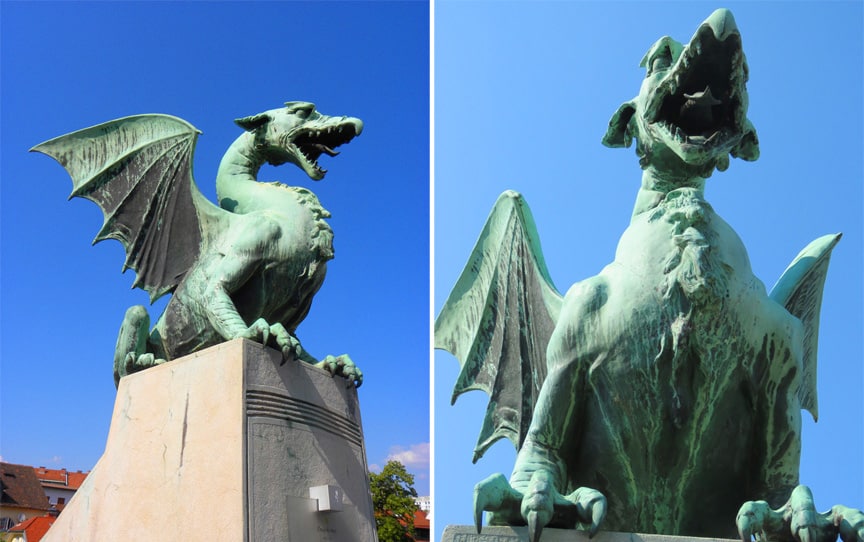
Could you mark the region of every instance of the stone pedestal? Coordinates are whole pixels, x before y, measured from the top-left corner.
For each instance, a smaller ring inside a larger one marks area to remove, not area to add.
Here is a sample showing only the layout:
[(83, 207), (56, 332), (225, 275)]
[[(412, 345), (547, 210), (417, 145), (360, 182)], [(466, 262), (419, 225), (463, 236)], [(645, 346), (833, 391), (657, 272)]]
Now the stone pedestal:
[[(704, 542), (741, 542), (735, 540), (646, 534), (600, 531), (591, 540), (585, 531), (558, 529), (544, 529), (541, 535), (540, 542)], [(441, 542), (528, 542), (528, 532), (527, 527), (498, 527), (484, 526), (481, 534), (477, 534), (474, 526), (456, 526), (452, 525), (446, 527)]]
[(357, 394), (347, 381), (300, 362), (281, 363), (281, 354), (250, 341), (235, 340), (127, 377), (120, 382), (105, 453), (46, 536), (44, 542), (181, 540), (202, 541), (371, 542), (376, 538)]

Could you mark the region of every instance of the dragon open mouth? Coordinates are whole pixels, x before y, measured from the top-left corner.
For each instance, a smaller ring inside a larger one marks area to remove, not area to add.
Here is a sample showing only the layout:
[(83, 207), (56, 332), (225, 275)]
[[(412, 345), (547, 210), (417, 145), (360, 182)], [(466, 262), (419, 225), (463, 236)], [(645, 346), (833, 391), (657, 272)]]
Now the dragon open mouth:
[(643, 169), (651, 168), (678, 183), (690, 178), (708, 178), (714, 170), (723, 171), (729, 167), (731, 157), (754, 162), (759, 156), (759, 143), (755, 128), (747, 118), (748, 100), (746, 85), (749, 70), (742, 48), (741, 36), (731, 13), (726, 9), (717, 9), (700, 25), (688, 44), (684, 45), (668, 36), (662, 37), (651, 46), (639, 63), (647, 71), (636, 98), (621, 105), (612, 117), (602, 143), (609, 147), (629, 147), (634, 139), (638, 140), (637, 152)]
[(740, 35), (736, 32), (727, 35), (723, 41), (718, 40), (710, 25), (703, 24), (655, 89), (649, 100), (647, 119), (669, 147), (677, 147), (684, 153), (696, 152), (701, 154), (709, 150), (728, 143), (742, 134), (746, 118), (747, 101), (745, 86), (747, 78), (747, 68), (742, 51)]
[(294, 136), (290, 146), (301, 166), (312, 179), (321, 180), (328, 171), (319, 165), (317, 160), (323, 154), (334, 157), (340, 153), (333, 149), (351, 141), (355, 136), (359, 135), (360, 131), (355, 123), (350, 121), (345, 121), (325, 125), (305, 127), (302, 131)]

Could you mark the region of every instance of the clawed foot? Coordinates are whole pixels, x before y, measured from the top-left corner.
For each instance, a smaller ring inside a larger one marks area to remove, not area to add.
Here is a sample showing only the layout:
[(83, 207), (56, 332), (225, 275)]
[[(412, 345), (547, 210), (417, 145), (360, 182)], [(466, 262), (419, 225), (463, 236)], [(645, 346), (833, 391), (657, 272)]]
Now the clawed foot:
[(301, 359), (304, 353), (303, 349), (298, 338), (286, 330), (283, 325), (278, 323), (270, 326), (270, 331), (275, 339), (277, 345), (282, 353), (283, 358), (282, 365), (289, 359), (294, 360)]
[(278, 323), (271, 325), (264, 318), (259, 318), (243, 332), (237, 336), (258, 342), (266, 346), (271, 344), (271, 342), (275, 342), (286, 356), (293, 353), (294, 348), (299, 346), (299, 342), (286, 330), (282, 324)]
[(158, 359), (151, 353), (147, 353), (150, 318), (146, 308), (140, 305), (134, 305), (127, 310), (122, 324), (119, 331), (113, 359), (113, 372), (115, 387), (119, 387), (120, 379), (125, 376), (154, 366), (165, 362), (165, 359)]
[(267, 321), (262, 318), (255, 321), (245, 332), (242, 337), (259, 342), (265, 345), (274, 341), (283, 354), (282, 364), (289, 360), (297, 360), (310, 363), (329, 372), (333, 376), (340, 376), (346, 378), (351, 386), (360, 387), (363, 381), (363, 374), (347, 354), (336, 356), (328, 355), (320, 362), (316, 360), (304, 350), (298, 338), (287, 330), (282, 324), (278, 323), (270, 325)]
[(840, 538), (845, 542), (864, 542), (864, 511), (840, 505), (835, 505), (829, 513), (833, 523), (838, 529)]
[(337, 356), (328, 355), (321, 361), (313, 365), (327, 371), (333, 376), (341, 376), (345, 378), (349, 381), (349, 385), (359, 388), (362, 384), (363, 380), (363, 374), (347, 354)]
[(864, 512), (839, 505), (824, 513), (818, 513), (815, 508), (811, 491), (806, 486), (800, 485), (793, 491), (788, 503), (773, 511), (765, 501), (749, 501), (740, 508), (736, 521), (742, 542), (750, 542), (753, 537), (760, 542), (771, 540), (794, 540), (800, 542), (835, 542), (838, 536), (845, 542), (864, 542)]
[(270, 324), (263, 318), (259, 318), (240, 335), (241, 337), (256, 341), (266, 346), (275, 344), (281, 351), (283, 356), (282, 364), (289, 360), (301, 359), (304, 354), (300, 341), (292, 334), (280, 323)]
[(124, 362), (115, 368), (115, 382), (119, 382), (121, 378), (127, 375), (147, 369), (166, 362), (165, 359), (156, 358), (153, 353), (146, 353), (139, 355), (134, 352), (128, 352), (124, 358)]
[(547, 470), (537, 470), (533, 474), (527, 487), (523, 493), (514, 489), (502, 474), (495, 474), (477, 484), (474, 491), (474, 521), (479, 534), (481, 530), (483, 511), (493, 512), (489, 524), (528, 525), (530, 542), (537, 542), (545, 526), (573, 529), (580, 525), (588, 530), (590, 538), (596, 533), (606, 513), (606, 499), (600, 492), (589, 488), (580, 488), (566, 496), (560, 494), (555, 487), (552, 475)]

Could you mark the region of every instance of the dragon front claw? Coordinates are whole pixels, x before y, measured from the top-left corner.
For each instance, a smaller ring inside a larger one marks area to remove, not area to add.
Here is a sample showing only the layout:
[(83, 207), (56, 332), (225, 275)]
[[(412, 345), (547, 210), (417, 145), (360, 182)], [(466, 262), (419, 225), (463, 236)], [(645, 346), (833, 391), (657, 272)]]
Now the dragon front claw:
[(250, 326), (237, 336), (258, 342), (266, 346), (276, 346), (283, 354), (282, 364), (289, 360), (294, 360), (304, 358), (304, 351), (298, 338), (287, 330), (281, 323), (269, 324), (264, 318), (259, 318)]
[(794, 490), (790, 499), (791, 515), (790, 527), (794, 538), (802, 542), (832, 542), (836, 541), (838, 533), (836, 528), (828, 518), (828, 514), (821, 515), (816, 511), (811, 491), (805, 486), (799, 486)]
[(271, 326), (265, 319), (259, 318), (245, 330), (237, 336), (258, 342), (266, 346), (269, 340), (271, 332)]
[(147, 369), (166, 362), (165, 359), (156, 358), (153, 353), (146, 353), (138, 355), (134, 352), (130, 352), (125, 356), (123, 368), (119, 373), (118, 380), (124, 376)]
[(538, 470), (533, 473), (521, 505), (521, 515), (527, 522), (530, 542), (538, 542), (543, 529), (551, 520), (555, 511), (555, 504), (560, 496), (554, 486), (554, 482), (550, 473), (545, 470)]
[(748, 501), (740, 508), (736, 518), (736, 523), (739, 535), (742, 542), (751, 542), (754, 536), (758, 542), (764, 540), (766, 531), (774, 532), (781, 529), (783, 521), (783, 515), (781, 511), (776, 512), (771, 509), (766, 501)]
[(808, 487), (799, 484), (793, 491), (788, 502), (778, 509), (772, 510), (766, 501), (749, 501), (740, 508), (736, 521), (742, 542), (750, 542), (753, 537), (759, 542), (770, 540), (794, 540), (800, 542), (835, 542), (839, 534), (844, 542), (864, 542), (864, 512), (839, 505), (824, 513), (818, 513), (815, 508), (812, 493)]
[(580, 488), (565, 496), (560, 494), (556, 488), (552, 474), (544, 468), (533, 472), (524, 493), (514, 489), (503, 475), (495, 474), (477, 484), (474, 491), (474, 518), (478, 533), (481, 529), (483, 511), (492, 512), (489, 523), (494, 524), (527, 525), (530, 542), (538, 542), (545, 526), (573, 529), (579, 524), (587, 526), (590, 538), (596, 533), (606, 514), (607, 505), (605, 497), (598, 491), (588, 488)]
[(292, 334), (280, 323), (275, 323), (269, 327), (269, 331), (277, 346), (281, 351), (283, 356), (282, 365), (290, 359), (295, 360), (300, 359), (303, 354), (303, 349), (299, 340), (296, 336)]
[(570, 503), (575, 504), (575, 511), (578, 523), (588, 524), (589, 539), (597, 533), (602, 522), (605, 518), (607, 510), (607, 502), (605, 496), (597, 490), (582, 487), (572, 493), (564, 498), (565, 502), (561, 506), (565, 506)]
[(840, 538), (845, 542), (864, 542), (864, 514), (861, 510), (855, 509), (840, 505), (835, 505), (830, 512), (832, 523), (838, 528)]
[(349, 386), (352, 385), (357, 389), (363, 384), (363, 374), (353, 361), (347, 354), (338, 356), (328, 355), (321, 361), (313, 365), (327, 371), (333, 376), (341, 376), (345, 378), (349, 381)]
[(522, 494), (514, 489), (502, 474), (498, 473), (487, 478), (475, 485), (473, 502), (474, 506), (474, 520), (478, 535), (482, 529), (482, 517), (484, 511), (494, 512), (489, 524), (521, 523), (520, 506), (523, 498)]

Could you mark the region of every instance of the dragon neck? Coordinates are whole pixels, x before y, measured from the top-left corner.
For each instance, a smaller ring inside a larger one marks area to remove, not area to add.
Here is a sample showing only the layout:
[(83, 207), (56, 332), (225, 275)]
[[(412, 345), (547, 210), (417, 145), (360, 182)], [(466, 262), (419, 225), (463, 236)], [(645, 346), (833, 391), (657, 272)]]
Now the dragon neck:
[[(288, 225), (308, 242), (322, 262), (333, 258), (332, 231), (325, 220), (330, 217), (330, 213), (322, 207), (316, 195), (305, 188), (288, 186), (278, 182), (262, 183), (256, 180), (260, 168), (266, 161), (262, 153), (255, 148), (254, 134), (247, 132), (235, 140), (223, 157), (218, 169), (216, 181), (217, 197), (220, 207), (234, 214), (245, 214), (260, 211), (275, 211), (281, 216), (284, 223)], [(311, 274), (314, 270), (316, 263), (309, 268)]]
[(700, 199), (704, 194), (705, 178), (697, 176), (683, 176), (679, 177), (671, 176), (665, 172), (660, 172), (655, 168), (650, 166), (643, 170), (642, 183), (637, 196), (632, 216), (634, 219), (639, 215), (656, 207), (661, 203), (669, 192), (682, 188), (693, 188)]
[(249, 206), (261, 201), (266, 201), (266, 192), (273, 187), (257, 182), (257, 175), (260, 168), (266, 161), (262, 155), (256, 148), (254, 142), (254, 135), (250, 132), (245, 132), (236, 139), (226, 152), (221, 161), (217, 172), (216, 183), (217, 198), (220, 206), (225, 209), (237, 213), (242, 213), (251, 210)]

